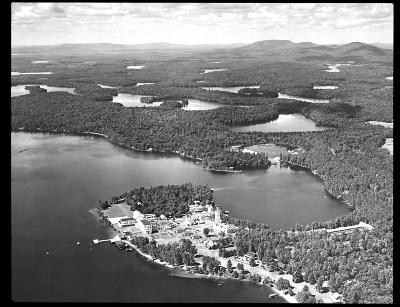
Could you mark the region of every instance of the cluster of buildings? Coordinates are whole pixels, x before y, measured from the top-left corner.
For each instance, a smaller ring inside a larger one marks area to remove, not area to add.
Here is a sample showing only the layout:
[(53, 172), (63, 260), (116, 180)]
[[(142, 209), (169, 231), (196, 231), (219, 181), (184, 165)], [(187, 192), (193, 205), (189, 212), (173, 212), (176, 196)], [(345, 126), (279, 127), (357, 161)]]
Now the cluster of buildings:
[(220, 207), (216, 206), (212, 203), (207, 204), (203, 204), (199, 201), (195, 201), (189, 205), (189, 212), (183, 218), (169, 219), (166, 216), (162, 215), (158, 217), (154, 214), (146, 214), (142, 213), (138, 210), (133, 211), (131, 216), (125, 216), (117, 218), (109, 218), (110, 222), (119, 228), (118, 231), (122, 234), (127, 235), (139, 233), (147, 234), (151, 234), (155, 232), (163, 232), (171, 230), (179, 225), (186, 226), (204, 224), (209, 221), (213, 221), (216, 227), (215, 232), (226, 231), (226, 225), (222, 223), (222, 218), (229, 215), (229, 211), (222, 211)]

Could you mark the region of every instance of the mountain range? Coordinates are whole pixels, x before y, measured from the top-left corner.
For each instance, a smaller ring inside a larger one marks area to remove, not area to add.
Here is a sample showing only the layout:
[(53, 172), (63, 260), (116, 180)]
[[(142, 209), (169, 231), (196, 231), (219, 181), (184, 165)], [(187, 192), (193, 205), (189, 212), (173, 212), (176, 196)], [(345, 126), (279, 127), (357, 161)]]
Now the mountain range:
[(125, 44), (98, 43), (76, 44), (47, 45), (39, 46), (12, 46), (12, 53), (21, 54), (79, 54), (124, 53), (150, 51), (190, 51), (194, 52), (198, 51), (204, 55), (215, 54), (213, 55), (240, 57), (266, 57), (273, 58), (277, 60), (293, 59), (303, 61), (313, 61), (317, 60), (326, 61), (349, 61), (362, 62), (368, 60), (389, 61), (393, 61), (393, 51), (390, 44), (368, 44), (360, 42), (354, 42), (342, 45), (320, 45), (310, 42), (305, 42), (295, 43), (289, 40), (264, 40), (249, 44), (202, 44), (194, 45), (174, 44), (161, 42), (155, 43), (125, 45)]

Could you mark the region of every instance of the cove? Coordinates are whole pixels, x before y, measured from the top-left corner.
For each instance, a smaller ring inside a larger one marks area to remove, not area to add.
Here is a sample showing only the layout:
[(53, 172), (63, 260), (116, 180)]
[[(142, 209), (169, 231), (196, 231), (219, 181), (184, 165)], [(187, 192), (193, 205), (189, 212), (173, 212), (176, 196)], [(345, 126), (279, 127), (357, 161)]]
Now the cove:
[[(150, 104), (140, 102), (140, 97), (152, 97), (147, 95), (135, 95), (122, 93), (118, 93), (118, 95), (113, 97), (112, 102), (119, 103), (126, 107), (154, 107), (162, 105), (162, 101), (156, 101)], [(208, 102), (196, 99), (188, 99), (188, 105), (183, 107), (184, 110), (206, 110), (218, 108), (224, 106), (221, 104)]]
[(238, 93), (239, 90), (245, 88), (258, 88), (261, 86), (239, 86), (237, 87), (201, 87), (202, 89), (216, 91), (225, 91), (234, 93)]
[[(24, 85), (11, 86), (11, 97), (19, 96), (29, 94), (30, 92), (24, 88), (26, 87), (24, 86), (28, 86), (28, 84), (24, 84)], [(46, 89), (48, 93), (49, 92), (53, 92), (58, 91), (68, 92), (72, 94), (75, 94), (75, 90), (74, 88), (60, 87), (56, 87), (44, 85), (38, 85), (42, 88)]]
[(318, 131), (327, 129), (326, 127), (316, 126), (316, 123), (302, 114), (280, 114), (278, 118), (275, 120), (265, 123), (248, 125), (232, 127), (231, 130), (238, 132), (249, 132), (253, 131), (268, 132), (288, 132), (311, 131)]

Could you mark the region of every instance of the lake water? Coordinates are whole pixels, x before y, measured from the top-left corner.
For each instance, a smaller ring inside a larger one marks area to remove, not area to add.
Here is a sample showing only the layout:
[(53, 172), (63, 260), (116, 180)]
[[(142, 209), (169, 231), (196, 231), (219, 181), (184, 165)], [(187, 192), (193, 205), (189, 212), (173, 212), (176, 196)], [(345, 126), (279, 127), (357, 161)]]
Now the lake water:
[(96, 84), (100, 87), (103, 88), (107, 88), (114, 89), (118, 87), (109, 86), (100, 84)]
[[(117, 102), (121, 104), (126, 107), (155, 107), (161, 105), (163, 101), (159, 101), (148, 104), (140, 102), (140, 97), (150, 97), (152, 96), (140, 95), (134, 95), (130, 94), (118, 93), (118, 96), (114, 96), (112, 102)], [(196, 99), (188, 99), (189, 104), (182, 109), (189, 110), (204, 110), (215, 109), (224, 105), (215, 103), (203, 101)]]
[(194, 99), (188, 99), (188, 105), (183, 107), (184, 110), (206, 110), (215, 109), (224, 106), (224, 105), (216, 103), (203, 101), (202, 100)]
[[(329, 72), (340, 72), (340, 69), (339, 71), (338, 67), (343, 66), (348, 66), (353, 64), (355, 62), (350, 61), (347, 63), (331, 64), (327, 64), (328, 66), (328, 70), (324, 70), (324, 71)], [(360, 66), (358, 65), (353, 65), (356, 66)]]
[(51, 61), (43, 60), (35, 60), (37, 61), (32, 61), (32, 64), (41, 64), (48, 63)]
[(156, 84), (151, 82), (143, 83), (139, 82), (135, 85), (138, 86), (145, 85), (149, 85)]
[(226, 68), (222, 68), (220, 69), (205, 69), (203, 73), (199, 73), (201, 74), (205, 74), (213, 72), (224, 71), (228, 70)]
[(300, 101), (304, 101), (312, 103), (329, 103), (330, 100), (328, 99), (318, 99), (306, 98), (295, 96), (288, 95), (280, 93), (278, 93), (278, 98), (289, 99), (297, 100)]
[[(287, 228), (297, 223), (310, 223), (315, 220), (325, 220), (349, 212), (340, 202), (329, 197), (320, 181), (308, 172), (295, 169), (272, 167), (267, 170), (251, 171), (238, 174), (213, 173), (202, 169), (199, 165), (172, 155), (149, 153), (134, 153), (113, 145), (101, 138), (69, 136), (19, 132), (11, 134), (11, 179), (12, 281), (12, 299), (16, 301), (167, 302), (267, 302), (271, 289), (248, 282), (190, 278), (176, 277), (170, 270), (146, 260), (134, 252), (121, 252), (108, 243), (93, 245), (92, 239), (111, 237), (108, 227), (98, 222), (96, 217), (89, 212), (98, 202), (120, 194), (134, 187), (185, 183), (206, 184), (215, 189), (215, 201), (233, 216), (266, 222), (277, 227)], [(272, 302), (284, 302), (279, 297)]]
[(150, 97), (152, 96), (140, 95), (135, 95), (122, 93), (118, 93), (118, 95), (117, 96), (113, 96), (113, 98), (112, 102), (120, 103), (124, 106), (127, 107), (154, 107), (158, 106), (163, 102), (159, 101), (160, 102), (154, 102), (150, 104), (140, 102), (140, 98), (143, 97)]
[(313, 88), (314, 89), (336, 89), (339, 87), (337, 86), (328, 85), (326, 86), (318, 85), (314, 85)]
[(53, 72), (27, 72), (23, 73), (17, 72), (11, 72), (11, 74), (12, 76), (17, 75), (34, 75), (49, 74), (53, 74)]
[(216, 91), (225, 91), (234, 93), (238, 93), (239, 90), (245, 88), (260, 88), (260, 86), (240, 86), (238, 87), (201, 87), (202, 89)]
[(131, 66), (127, 66), (127, 69), (141, 69), (146, 66), (142, 65), (135, 65), (137, 66), (133, 65)]
[(318, 127), (315, 122), (301, 114), (280, 114), (278, 118), (275, 120), (265, 123), (242, 126), (233, 127), (232, 131), (243, 132), (259, 131), (262, 132), (287, 132), (310, 131), (316, 131), (325, 130), (325, 127)]
[(393, 130), (393, 121), (392, 123), (388, 122), (372, 121), (368, 121), (367, 123), (374, 125), (380, 125), (386, 128), (392, 128)]
[[(11, 86), (11, 97), (24, 95), (29, 94), (29, 91), (25, 89), (25, 86), (28, 86), (28, 84), (23, 85)], [(45, 89), (49, 92), (53, 92), (58, 91), (68, 92), (72, 94), (75, 94), (75, 90), (74, 88), (60, 87), (55, 87), (44, 85), (39, 85), (40, 87)]]
[(389, 152), (392, 156), (393, 154), (393, 138), (387, 138), (384, 145), (381, 147), (384, 148), (388, 149)]
[(388, 76), (390, 77), (386, 77), (385, 79), (393, 81), (393, 76)]

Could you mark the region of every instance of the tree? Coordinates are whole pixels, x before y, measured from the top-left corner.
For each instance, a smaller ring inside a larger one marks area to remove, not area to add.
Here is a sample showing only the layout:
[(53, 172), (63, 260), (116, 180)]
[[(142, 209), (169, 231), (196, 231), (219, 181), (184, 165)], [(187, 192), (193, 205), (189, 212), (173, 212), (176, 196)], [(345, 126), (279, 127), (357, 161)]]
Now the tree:
[(204, 235), (207, 237), (210, 232), (210, 229), (208, 228), (204, 228), (203, 231)]
[(256, 263), (254, 259), (252, 257), (249, 262), (249, 264), (251, 267), (255, 267), (256, 265)]
[(335, 292), (336, 292), (336, 282), (335, 275), (333, 274), (331, 274), (329, 281), (329, 288), (332, 293)]
[(239, 271), (243, 271), (244, 269), (244, 267), (242, 263), (238, 263), (237, 266), (237, 270)]
[(227, 263), (227, 270), (230, 274), (232, 271), (232, 264), (230, 260), (228, 260)]
[(318, 279), (316, 286), (316, 289), (320, 292), (321, 292), (323, 288), (323, 284), (324, 280), (322, 276), (321, 275)]
[(314, 274), (315, 273), (311, 272), (308, 277), (308, 283), (311, 283), (309, 284), (314, 285), (316, 283), (316, 279)]

